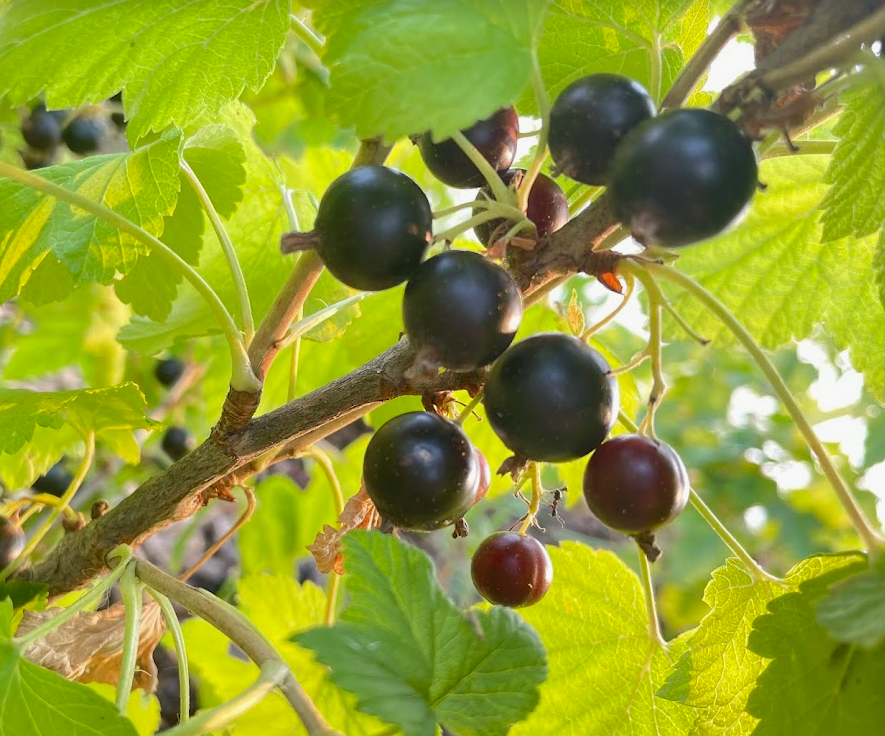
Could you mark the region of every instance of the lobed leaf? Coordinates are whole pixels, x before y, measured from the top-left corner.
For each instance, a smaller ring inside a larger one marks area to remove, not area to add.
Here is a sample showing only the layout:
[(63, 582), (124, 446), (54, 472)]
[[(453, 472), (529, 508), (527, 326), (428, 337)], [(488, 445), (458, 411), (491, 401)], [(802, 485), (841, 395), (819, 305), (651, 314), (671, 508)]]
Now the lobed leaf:
[(538, 703), (537, 687), (546, 677), (547, 669), (543, 646), (535, 633), (510, 610), (499, 608), (474, 612), (470, 620), (445, 596), (436, 579), (432, 564), (425, 554), (386, 534), (353, 531), (344, 541), (350, 603), (333, 628), (311, 630), (295, 636), (295, 641), (313, 650), (319, 660), (331, 667), (330, 679), (357, 696), (359, 708), (401, 728), (406, 736), (434, 736), (437, 722), (465, 736), (506, 734), (511, 724), (523, 719)]
[(879, 561), (868, 569), (832, 586), (825, 596), (816, 603), (816, 612), (817, 622), (826, 629), (828, 633), (834, 640), (870, 649), (877, 647), (885, 641), (885, 564)]

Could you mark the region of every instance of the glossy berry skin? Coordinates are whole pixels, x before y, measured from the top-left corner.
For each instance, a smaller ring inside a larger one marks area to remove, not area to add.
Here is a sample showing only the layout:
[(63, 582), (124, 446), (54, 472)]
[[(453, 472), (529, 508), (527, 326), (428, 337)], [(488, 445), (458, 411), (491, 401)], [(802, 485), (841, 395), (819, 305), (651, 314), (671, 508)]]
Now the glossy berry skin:
[[(510, 167), (515, 157), (519, 130), (518, 115), (513, 107), (500, 109), (487, 119), (481, 120), (461, 133), (480, 153), (496, 171), (504, 171)], [(479, 170), (453, 139), (446, 139), (435, 144), (429, 132), (419, 136), (417, 143), (422, 158), (429, 171), (439, 180), (454, 188), (476, 188), (485, 184), (485, 179)]]
[(739, 218), (753, 197), (758, 181), (758, 167), (751, 143), (731, 120), (709, 110), (688, 108), (666, 112), (637, 126), (621, 141), (612, 162), (608, 189), (615, 214), (641, 244), (674, 247), (689, 245), (719, 234)]
[(421, 264), (406, 286), (403, 302), (403, 319), (406, 332), (413, 344), (420, 348), (429, 360), (441, 366), (456, 370), (471, 370), (491, 363), (510, 345), (521, 322), (523, 309), (520, 291), (506, 271), (474, 252), (453, 250), (439, 254)]
[(575, 337), (560, 333), (541, 333), (516, 343), (495, 362), (486, 380), (484, 404), (491, 427), (507, 447), (521, 457), (536, 461), (565, 462), (587, 455), (605, 440), (618, 414), (619, 391), (616, 379), (608, 374), (610, 367), (600, 353)]
[(72, 474), (67, 471), (63, 462), (60, 461), (55, 464), (44, 474), (38, 477), (31, 486), (33, 490), (41, 493), (45, 493), (60, 497), (67, 489), (73, 480)]
[(194, 440), (190, 433), (183, 427), (171, 427), (164, 433), (161, 443), (161, 449), (174, 461), (178, 461), (192, 450), (194, 446)]
[(367, 446), (363, 466), (363, 478), (366, 490), (382, 517), (400, 528), (421, 531), (429, 531), (450, 525), (463, 515), (475, 502), (478, 489), (480, 469), (474, 449), (466, 435), (458, 425), (431, 412), (411, 412), (393, 418), (377, 430)]
[[(536, 237), (540, 239), (549, 235), (564, 226), (568, 221), (569, 214), (567, 198), (556, 182), (542, 174), (538, 174), (527, 199), (526, 216), (537, 228)], [(507, 227), (503, 226), (505, 221), (500, 218), (480, 224), (474, 228), (477, 237), (482, 244), (488, 247), (493, 236), (502, 237), (513, 223), (508, 223)], [(514, 179), (519, 173), (519, 181), (526, 172), (522, 169), (512, 169), (500, 174), (501, 178), (506, 185), (518, 186)], [(492, 198), (490, 190), (484, 187), (478, 199)], [(474, 215), (481, 211), (474, 210)]]
[(8, 518), (4, 516), (0, 516), (0, 569), (4, 568), (20, 555), (24, 549), (25, 545), (25, 535), (22, 529)]
[(317, 251), (331, 273), (343, 283), (355, 289), (377, 291), (393, 287), (411, 277), (420, 264), (432, 237), (432, 211), (426, 196), (417, 184), (406, 175), (383, 166), (362, 166), (345, 173), (331, 184), (321, 200), (315, 226), (315, 232), (319, 240)]
[(530, 606), (540, 601), (548, 591), (553, 579), (553, 567), (549, 556), (543, 545), (534, 538), (513, 532), (497, 532), (482, 541), (473, 556), (471, 563), (471, 576), (477, 591), (488, 601), (494, 604), (512, 607)]
[(68, 148), (74, 153), (83, 155), (95, 152), (99, 147), (103, 133), (102, 128), (97, 120), (80, 117), (76, 117), (68, 123), (62, 132), (63, 139)]
[(160, 384), (167, 388), (172, 386), (180, 379), (184, 372), (185, 368), (184, 363), (180, 360), (176, 358), (169, 358), (157, 362), (155, 369), (155, 376)]
[(629, 434), (615, 437), (601, 445), (589, 460), (585, 470), (583, 485), (584, 495), (591, 510), (604, 525), (623, 533), (634, 535), (652, 531), (674, 519), (684, 508), (689, 497), (689, 483), (686, 469), (677, 453), (665, 443), (641, 435)]
[(478, 484), (473, 505), (480, 502), (487, 494), (492, 482), (492, 475), (490, 466), (484, 454), (480, 450), (475, 449), (477, 460), (479, 467), (479, 477)]
[(577, 181), (596, 186), (604, 185), (607, 181), (610, 163), (620, 140), (632, 129), (655, 114), (655, 104), (646, 90), (637, 82), (621, 75), (605, 73), (599, 73), (580, 78), (569, 85), (559, 94), (550, 111), (549, 142), (551, 155), (558, 171)]
[(45, 106), (41, 104), (34, 108), (30, 116), (22, 123), (21, 130), (22, 136), (26, 143), (33, 149), (46, 152), (51, 151), (61, 142), (62, 136), (61, 124), (57, 115), (47, 111)]

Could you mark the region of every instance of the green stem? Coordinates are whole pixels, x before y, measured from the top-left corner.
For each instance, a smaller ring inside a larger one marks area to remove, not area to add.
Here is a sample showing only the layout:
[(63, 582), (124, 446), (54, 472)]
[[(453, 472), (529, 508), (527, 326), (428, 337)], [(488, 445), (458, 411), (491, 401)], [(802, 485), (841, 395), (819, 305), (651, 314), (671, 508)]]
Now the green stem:
[(468, 418), (472, 415), (475, 410), (479, 405), (483, 398), (484, 390), (480, 389), (475, 396), (463, 409), (455, 420), (456, 425), (463, 426)]
[[(260, 667), (272, 662), (285, 663), (268, 638), (237, 608), (206, 591), (192, 587), (172, 577), (146, 561), (139, 559), (135, 561), (137, 576), (150, 587), (171, 598), (191, 613), (203, 619), (224, 634), (233, 642), (254, 662)], [(336, 733), (328, 724), (293, 674), (287, 667), (280, 689), (304, 725), (309, 736), (329, 736)]]
[(168, 597), (151, 588), (147, 588), (148, 592), (159, 605), (165, 621), (167, 629), (172, 636), (176, 652), (180, 690), (180, 705), (179, 722), (184, 723), (190, 718), (190, 692), (189, 669), (185, 641), (180, 622)]
[(294, 14), (290, 14), (290, 23), (298, 38), (316, 54), (320, 56), (324, 46), (324, 39)]
[(588, 204), (593, 201), (598, 194), (603, 190), (599, 187), (594, 187), (590, 186), (583, 192), (572, 202), (569, 205), (569, 213), (570, 217), (574, 217), (577, 214)]
[(588, 341), (590, 337), (614, 320), (617, 316), (627, 305), (631, 297), (635, 287), (635, 278), (631, 275), (626, 275), (627, 286), (622, 297), (622, 301), (604, 318), (588, 328), (584, 332), (581, 336), (581, 340)]
[(836, 149), (837, 141), (821, 141), (803, 141), (796, 143), (798, 151), (792, 149), (785, 145), (782, 141), (777, 145), (773, 146), (766, 151), (765, 158), (767, 160), (779, 157), (799, 155), (825, 155), (830, 154)]
[(194, 171), (182, 156), (180, 160), (181, 171), (190, 182), (207, 214), (219, 240), (236, 288), (237, 298), (247, 347), (254, 336), (255, 328), (249, 294), (244, 275), (231, 239), (211, 199)]
[(116, 227), (148, 247), (178, 271), (199, 293), (214, 314), (229, 344), (233, 367), (231, 385), (235, 390), (246, 391), (259, 390), (260, 384), (252, 372), (242, 337), (237, 326), (221, 300), (211, 287), (193, 267), (157, 238), (108, 207), (33, 174), (0, 161), (0, 175), (84, 210)]
[[(474, 215), (470, 218), (461, 222), (442, 232), (434, 235), (434, 242), (452, 241), (460, 235), (472, 228), (476, 226), (502, 217), (502, 210), (496, 207), (492, 206), (487, 209)], [(534, 231), (536, 228), (535, 224), (528, 220), (523, 214), (518, 212), (512, 207), (506, 206), (507, 213), (516, 219), (520, 223), (524, 222), (526, 227)]]
[(644, 593), (648, 622), (649, 639), (664, 651), (668, 651), (668, 645), (661, 632), (660, 623), (656, 608), (650, 563), (644, 551), (637, 546), (640, 565), (640, 577)]
[(274, 688), (282, 683), (288, 674), (288, 670), (283, 662), (268, 662), (261, 667), (258, 679), (246, 690), (219, 706), (200, 712), (188, 721), (164, 732), (166, 736), (198, 736), (212, 732), (219, 732), (260, 703)]
[(760, 566), (707, 505), (692, 487), (690, 491), (690, 501), (692, 505), (730, 550), (742, 563), (757, 581), (772, 583), (783, 586), (784, 582), (779, 578), (770, 574)]
[(649, 263), (641, 265), (622, 264), (622, 268), (639, 270), (643, 269), (652, 274), (677, 284), (691, 293), (712, 312), (714, 313), (744, 347), (760, 368), (789, 413), (810, 449), (815, 456), (855, 529), (872, 555), (881, 551), (885, 540), (873, 529), (853, 497), (850, 490), (836, 467), (834, 462), (802, 411), (798, 403), (770, 360), (743, 325), (734, 317), (725, 305), (692, 278), (671, 268), (656, 264)]
[(521, 535), (525, 535), (539, 511), (544, 492), (541, 476), (540, 463), (534, 461), (531, 465), (527, 474), (531, 478), (532, 490), (532, 496), (529, 508), (525, 518), (518, 532)]
[(132, 558), (132, 549), (127, 545), (120, 545), (108, 555), (109, 559), (117, 556), (121, 558), (114, 568), (105, 576), (98, 581), (95, 586), (76, 601), (53, 617), (34, 629), (21, 636), (15, 637), (13, 641), (20, 652), (25, 651), (31, 643), (53, 631), (75, 616), (81, 611), (89, 607), (105, 594), (108, 589), (123, 575), (129, 562)]
[(502, 203), (511, 203), (515, 201), (513, 195), (492, 166), (461, 131), (452, 134), (452, 138), (478, 169), (488, 184), (495, 199)]
[(128, 562), (120, 581), (120, 592), (125, 608), (125, 620), (119, 680), (117, 685), (116, 704), (121, 714), (125, 715), (130, 697), (136, 665), (140, 635), (140, 627), (143, 598), (142, 592), (144, 586), (137, 579), (135, 575), (135, 566)]
[(84, 456), (71, 482), (60, 499), (58, 504), (53, 506), (49, 515), (31, 537), (23, 550), (0, 574), (0, 581), (6, 580), (14, 571), (18, 569), (33, 552), (58, 518), (69, 506), (71, 501), (81, 485), (92, 464), (95, 450), (95, 433), (89, 433), (84, 438), (85, 445)]
[(656, 105), (660, 105), (661, 101), (662, 71), (662, 59), (660, 39), (656, 34), (653, 34), (649, 50), (649, 92)]
[[(289, 370), (287, 393), (287, 402), (291, 402), (295, 399), (301, 347), (301, 336), (299, 335), (293, 342), (291, 348)], [(296, 322), (304, 314), (302, 309), (296, 315)]]
[(324, 620), (326, 626), (333, 626), (335, 622), (337, 614), (337, 605), (340, 591), (341, 577), (334, 571), (329, 572), (329, 583), (327, 593), (327, 599)]
[(542, 126), (539, 133), (535, 155), (519, 187), (517, 194), (517, 207), (522, 213), (526, 211), (529, 194), (547, 156), (547, 146), (549, 127), (550, 102), (536, 54), (533, 60), (532, 79), (532, 84)]

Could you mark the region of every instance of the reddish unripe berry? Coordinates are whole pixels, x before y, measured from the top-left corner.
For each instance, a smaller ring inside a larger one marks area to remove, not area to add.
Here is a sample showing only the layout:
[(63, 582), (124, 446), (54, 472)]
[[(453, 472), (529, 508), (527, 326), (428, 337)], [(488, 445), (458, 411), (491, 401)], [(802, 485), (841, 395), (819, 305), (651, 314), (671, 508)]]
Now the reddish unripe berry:
[(533, 605), (542, 599), (549, 589), (553, 576), (553, 567), (549, 556), (543, 545), (534, 538), (513, 532), (497, 532), (482, 541), (474, 554), (471, 564), (471, 576), (477, 591), (490, 603), (512, 607), (520, 607)]

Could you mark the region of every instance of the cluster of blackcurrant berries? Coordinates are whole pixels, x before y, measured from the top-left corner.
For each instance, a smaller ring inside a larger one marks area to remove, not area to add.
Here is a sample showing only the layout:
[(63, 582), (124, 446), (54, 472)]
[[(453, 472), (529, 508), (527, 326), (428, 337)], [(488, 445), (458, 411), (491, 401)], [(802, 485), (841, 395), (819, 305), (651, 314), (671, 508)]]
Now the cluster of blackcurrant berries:
[[(29, 148), (21, 152), (23, 161), (28, 169), (36, 169), (51, 165), (55, 162), (59, 148), (63, 143), (73, 154), (86, 155), (94, 153), (98, 150), (107, 131), (107, 122), (98, 107), (80, 113), (67, 110), (48, 110), (42, 102), (35, 105), (21, 125), (22, 138)], [(125, 127), (125, 120), (121, 112), (111, 112), (110, 121), (119, 128)], [(120, 96), (117, 95), (108, 102), (115, 105), (119, 104)]]
[[(161, 440), (161, 449), (172, 461), (178, 461), (192, 450), (195, 446), (195, 440), (193, 436), (186, 428), (178, 426), (171, 426), (166, 431)], [(154, 373), (158, 383), (165, 388), (170, 388), (181, 379), (185, 371), (185, 365), (180, 359), (173, 357), (157, 361), (155, 366)]]
[(595, 74), (576, 80), (561, 92), (550, 111), (549, 146), (557, 171), (587, 185), (607, 186), (615, 213), (640, 244), (676, 247), (695, 243), (723, 232), (743, 213), (758, 185), (757, 161), (750, 141), (732, 120), (708, 110), (695, 108), (675, 109), (655, 115), (655, 104), (647, 92), (639, 83), (616, 74)]

